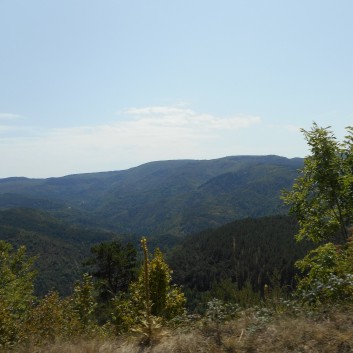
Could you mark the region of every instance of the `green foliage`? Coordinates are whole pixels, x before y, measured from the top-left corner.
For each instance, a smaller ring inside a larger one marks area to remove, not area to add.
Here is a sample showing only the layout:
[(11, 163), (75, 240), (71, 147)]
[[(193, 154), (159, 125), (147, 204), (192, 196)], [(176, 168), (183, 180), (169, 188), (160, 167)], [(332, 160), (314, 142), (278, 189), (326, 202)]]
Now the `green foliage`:
[(139, 293), (135, 293), (135, 296), (142, 293), (142, 302), (145, 308), (141, 311), (142, 315), (140, 319), (139, 331), (145, 336), (144, 341), (148, 345), (151, 341), (153, 332), (155, 324), (152, 314), (151, 288), (150, 285), (151, 278), (150, 277), (150, 265), (148, 255), (147, 241), (145, 237), (141, 239), (141, 244), (143, 251), (144, 257), (143, 264), (143, 268), (141, 272), (143, 285)]
[[(264, 285), (272, 287), (276, 286), (293, 288), (295, 275), (299, 271), (294, 268), (294, 262), (303, 257), (313, 246), (306, 242), (298, 243), (294, 240), (294, 236), (298, 231), (298, 225), (294, 218), (287, 216), (275, 216), (263, 218), (238, 220), (216, 229), (208, 230), (185, 238), (181, 246), (175, 248), (168, 258), (168, 262), (174, 270), (173, 277), (174, 281), (185, 288), (190, 310), (204, 311), (204, 307), (198, 308), (201, 301), (203, 306), (214, 297), (221, 300), (234, 302), (246, 307), (259, 303), (263, 294)], [(273, 283), (274, 274), (278, 283)]]
[(138, 320), (138, 315), (141, 314), (134, 304), (129, 294), (119, 293), (111, 300), (112, 307), (110, 315), (112, 323), (114, 327), (115, 332), (117, 335), (122, 333), (127, 332), (133, 328), (136, 324)]
[(121, 291), (126, 292), (128, 289), (131, 282), (135, 279), (136, 273), (136, 251), (132, 244), (129, 243), (124, 245), (118, 241), (111, 242), (101, 243), (91, 247), (91, 252), (93, 255), (87, 263), (93, 267), (93, 275), (98, 281), (98, 287), (100, 298), (104, 301), (109, 301)]
[(149, 264), (150, 286), (150, 296), (152, 304), (152, 315), (164, 317), (165, 319), (169, 320), (176, 316), (181, 314), (184, 310), (185, 298), (179, 287), (171, 284), (172, 278), (172, 271), (164, 260), (164, 257), (161, 251), (157, 248), (155, 251), (153, 258)]
[(25, 335), (21, 328), (27, 317), (29, 309), (34, 298), (33, 293), (33, 282), (35, 274), (33, 268), (34, 258), (27, 258), (25, 247), (21, 247), (16, 250), (8, 243), (0, 240), (0, 331), (0, 347), (5, 347), (11, 345), (15, 342), (24, 339)]
[(61, 299), (57, 292), (51, 292), (38, 302), (38, 304), (31, 309), (25, 327), (30, 339), (35, 342), (53, 341), (59, 338), (68, 338), (76, 334), (79, 327), (78, 317), (73, 312), (70, 303), (70, 299)]
[(351, 127), (347, 127), (348, 135), (343, 142), (338, 142), (329, 128), (320, 128), (314, 123), (310, 131), (302, 130), (312, 154), (305, 158), (304, 166), (295, 182), (291, 191), (285, 192), (283, 198), (286, 204), (291, 205), (291, 212), (296, 215), (300, 225), (300, 229), (297, 238), (302, 239), (306, 238), (315, 241), (330, 240), (339, 230), (343, 238), (347, 238), (347, 228), (351, 223), (353, 218), (353, 131)]
[(297, 294), (302, 301), (311, 305), (332, 304), (342, 302), (353, 302), (353, 243), (350, 242), (343, 246), (338, 246), (331, 243), (324, 244), (316, 249), (309, 252), (302, 260), (298, 261), (296, 265), (305, 275), (303, 278), (299, 279), (297, 290)]
[[(348, 134), (342, 142), (338, 142), (329, 128), (320, 128), (315, 122), (310, 131), (302, 130), (312, 153), (304, 160), (304, 167), (295, 182), (291, 191), (285, 193), (283, 198), (286, 203), (291, 206), (291, 212), (296, 215), (300, 226), (297, 240), (308, 239), (317, 242), (326, 242), (333, 239), (347, 242), (353, 218), (353, 127), (346, 127)], [(352, 244), (349, 242), (343, 246), (329, 242), (320, 246), (316, 249), (309, 252), (302, 260), (298, 261), (296, 265), (305, 276), (298, 280), (297, 294), (305, 302), (314, 305), (339, 302), (352, 300), (353, 286)], [(339, 232), (341, 239), (336, 237)]]
[(152, 334), (152, 330), (160, 327), (161, 320), (170, 320), (176, 316), (183, 314), (186, 300), (179, 287), (171, 284), (171, 271), (169, 267), (165, 262), (162, 252), (157, 248), (151, 261), (149, 259), (146, 240), (144, 237), (141, 242), (144, 255), (144, 262), (139, 274), (137, 281), (130, 283), (129, 294), (117, 296), (114, 300), (114, 305), (115, 309), (113, 315), (114, 321), (117, 326), (117, 331), (133, 329), (139, 332), (144, 332), (149, 338)]
[(205, 323), (207, 326), (207, 336), (213, 336), (218, 346), (222, 345), (222, 338), (221, 323), (233, 319), (238, 315), (239, 307), (236, 305), (230, 303), (226, 303), (218, 299), (214, 298), (207, 303), (207, 309), (205, 313)]
[(96, 324), (94, 318), (94, 314), (97, 304), (95, 297), (94, 285), (92, 276), (87, 273), (83, 275), (82, 282), (77, 282), (74, 288), (72, 296), (71, 304), (75, 313), (78, 317), (83, 332), (89, 332), (93, 330)]
[(243, 308), (251, 306), (258, 305), (261, 301), (261, 292), (257, 291), (254, 291), (250, 281), (248, 280), (239, 288), (238, 284), (231, 281), (231, 278), (227, 278), (214, 284), (213, 285), (210, 291), (211, 296), (225, 302), (231, 303), (235, 303)]
[(212, 300), (207, 303), (207, 309), (205, 314), (205, 318), (211, 321), (215, 321), (222, 322), (235, 318), (238, 314), (239, 310), (239, 306), (234, 304), (228, 303), (226, 303), (218, 299), (214, 298)]
[(35, 268), (37, 269), (37, 275), (34, 282), (34, 290), (35, 294), (42, 297), (50, 291), (57, 290), (61, 296), (65, 296), (70, 295), (72, 291), (72, 286), (75, 281), (80, 279), (82, 270), (81, 265), (82, 261), (89, 256), (91, 246), (99, 242), (110, 240), (114, 237), (116, 238), (116, 234), (110, 232), (99, 230), (93, 230), (71, 225), (52, 216), (49, 213), (31, 209), (23, 209), (0, 210), (0, 239), (4, 240), (12, 244), (16, 248), (22, 245), (26, 245), (27, 253), (31, 256), (36, 256)]
[(97, 332), (97, 327), (93, 318), (93, 312), (95, 307), (92, 278), (84, 274), (82, 283), (76, 283), (72, 297), (61, 298), (57, 292), (51, 292), (42, 299), (38, 301), (33, 294), (35, 272), (33, 268), (34, 258), (28, 258), (24, 246), (16, 250), (8, 243), (0, 240), (0, 349), (7, 351), (18, 344), (30, 341), (36, 343), (47, 341), (53, 341), (59, 338), (66, 338), (89, 333)]
[(31, 342), (38, 343), (81, 336), (95, 336), (102, 333), (102, 329), (97, 325), (94, 314), (97, 304), (94, 297), (94, 287), (92, 278), (89, 274), (84, 274), (81, 282), (75, 284), (73, 293), (70, 297), (61, 298), (57, 292), (50, 292), (43, 298), (30, 308), (24, 328)]
[[(155, 316), (159, 316), (168, 320), (183, 313), (186, 300), (179, 286), (171, 284), (172, 279), (171, 274), (172, 272), (164, 260), (163, 253), (157, 248), (151, 261), (147, 261), (148, 274), (149, 278), (148, 282), (149, 286), (149, 299), (151, 303), (151, 314)], [(146, 301), (147, 297), (147, 292), (143, 289), (145, 285), (145, 270), (141, 270), (137, 282), (131, 284), (131, 291), (133, 299), (136, 303), (142, 303)]]

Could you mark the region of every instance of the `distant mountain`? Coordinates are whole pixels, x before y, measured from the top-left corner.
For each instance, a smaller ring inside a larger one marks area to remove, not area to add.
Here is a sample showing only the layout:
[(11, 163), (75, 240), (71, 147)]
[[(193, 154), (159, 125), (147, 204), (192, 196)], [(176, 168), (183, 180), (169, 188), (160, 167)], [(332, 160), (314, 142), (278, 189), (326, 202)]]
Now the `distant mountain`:
[(68, 222), (90, 227), (98, 227), (122, 233), (131, 233), (181, 236), (207, 228), (216, 227), (234, 220), (246, 217), (258, 217), (286, 212), (279, 197), (281, 189), (290, 188), (299, 168), (303, 166), (303, 160), (299, 158), (289, 159), (277, 156), (237, 156), (210, 160), (183, 160), (152, 162), (128, 170), (74, 175), (58, 178), (39, 179), (13, 178), (0, 179), (0, 209), (9, 209), (15, 207), (27, 207), (48, 212), (52, 216)]

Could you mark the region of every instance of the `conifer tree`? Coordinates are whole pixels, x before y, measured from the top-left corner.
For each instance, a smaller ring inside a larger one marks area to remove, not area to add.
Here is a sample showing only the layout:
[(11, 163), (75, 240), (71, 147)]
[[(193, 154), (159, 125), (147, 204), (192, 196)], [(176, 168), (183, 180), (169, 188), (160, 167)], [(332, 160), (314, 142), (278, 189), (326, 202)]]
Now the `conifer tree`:
[(121, 291), (125, 293), (128, 289), (130, 284), (136, 277), (136, 250), (132, 244), (128, 243), (125, 245), (117, 241), (101, 243), (91, 247), (92, 257), (85, 264), (92, 266), (92, 275), (96, 279), (100, 298), (103, 302), (107, 302)]

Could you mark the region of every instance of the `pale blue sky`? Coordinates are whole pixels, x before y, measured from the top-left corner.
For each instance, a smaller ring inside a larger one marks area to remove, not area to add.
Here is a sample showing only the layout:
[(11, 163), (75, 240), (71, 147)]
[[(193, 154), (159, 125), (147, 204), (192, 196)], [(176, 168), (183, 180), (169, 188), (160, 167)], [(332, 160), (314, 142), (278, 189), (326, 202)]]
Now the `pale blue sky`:
[(353, 124), (353, 1), (299, 0), (294, 1), (254, 0), (59, 0), (0, 0), (0, 177), (17, 176), (40, 177), (59, 176), (76, 173), (125, 169), (148, 161), (180, 158), (207, 159), (243, 154), (275, 154), (290, 157), (307, 155), (307, 150), (299, 128), (310, 128), (312, 120), (323, 126), (331, 125), (338, 137), (343, 136), (345, 126)]

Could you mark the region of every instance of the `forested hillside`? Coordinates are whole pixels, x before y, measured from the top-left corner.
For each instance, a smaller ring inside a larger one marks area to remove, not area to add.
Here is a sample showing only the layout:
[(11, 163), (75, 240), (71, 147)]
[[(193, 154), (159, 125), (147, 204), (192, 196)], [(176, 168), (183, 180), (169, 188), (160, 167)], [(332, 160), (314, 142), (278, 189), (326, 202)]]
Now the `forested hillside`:
[[(307, 245), (297, 244), (293, 238), (298, 229), (297, 224), (290, 216), (275, 216), (256, 219), (247, 219), (236, 221), (218, 228), (191, 235), (184, 240), (173, 237), (150, 237), (149, 241), (151, 250), (158, 246), (164, 249), (173, 249), (167, 259), (174, 271), (173, 279), (195, 294), (213, 290), (224, 281), (233, 282), (235, 288), (242, 288), (248, 280), (255, 291), (261, 291), (264, 284), (274, 279), (273, 275), (279, 276), (282, 285), (292, 284), (294, 272), (293, 264), (295, 260), (303, 256), (308, 248)], [(138, 247), (140, 235), (120, 235), (116, 233), (79, 227), (55, 218), (43, 211), (21, 208), (0, 211), (0, 239), (5, 240), (16, 246), (25, 245), (29, 254), (37, 256), (36, 265), (38, 272), (36, 280), (36, 293), (43, 294), (54, 288), (62, 294), (70, 294), (74, 282), (79, 278), (84, 269), (82, 262), (90, 256), (90, 248), (95, 244), (114, 240), (129, 241)]]
[[(123, 243), (130, 242), (138, 248), (141, 235), (135, 234), (119, 234), (111, 231), (93, 228), (88, 228), (70, 223), (54, 217), (47, 212), (29, 208), (13, 208), (0, 211), (0, 240), (4, 240), (17, 247), (24, 245), (27, 250), (28, 254), (36, 257), (35, 266), (38, 272), (35, 281), (35, 294), (42, 295), (51, 290), (56, 290), (62, 295), (66, 295), (72, 292), (73, 285), (87, 269), (83, 266), (83, 262), (90, 256), (90, 250), (92, 246), (99, 243), (112, 241), (117, 239)], [(170, 248), (178, 242), (179, 238), (171, 236), (152, 236), (148, 238), (152, 252), (157, 247), (164, 249)]]
[(204, 295), (208, 299), (215, 297), (227, 300), (239, 301), (236, 292), (245, 287), (263, 296), (264, 285), (271, 287), (276, 286), (293, 290), (295, 282), (295, 272), (294, 263), (305, 255), (309, 249), (313, 247), (312, 243), (307, 242), (297, 243), (294, 238), (298, 230), (298, 223), (290, 216), (274, 216), (255, 219), (246, 219), (233, 222), (216, 229), (207, 230), (185, 238), (181, 245), (175, 248), (169, 259), (169, 263), (174, 270), (173, 277), (177, 283), (183, 285), (189, 297), (190, 303)]
[(50, 290), (57, 290), (61, 295), (66, 295), (72, 292), (73, 285), (83, 272), (82, 261), (88, 257), (90, 253), (90, 247), (95, 243), (112, 240), (118, 236), (114, 233), (105, 231), (88, 229), (71, 225), (55, 218), (44, 212), (31, 209), (17, 208), (8, 210), (0, 211), (0, 240), (4, 240), (16, 246), (25, 245), (29, 255), (36, 256), (35, 266), (38, 272), (35, 282), (35, 290), (37, 294), (42, 295), (46, 293)]
[(170, 235), (181, 236), (212, 227), (216, 227), (234, 220), (246, 217), (259, 217), (287, 212), (279, 198), (282, 189), (291, 187), (298, 170), (302, 165), (302, 159), (291, 159), (275, 156), (238, 156), (211, 160), (179, 160), (148, 163), (128, 170), (111, 172), (73, 175), (60, 178), (37, 179), (15, 178), (0, 179), (0, 208), (24, 207), (33, 208), (49, 212), (54, 217), (87, 227), (105, 228), (122, 233), (134, 233), (150, 235)]

